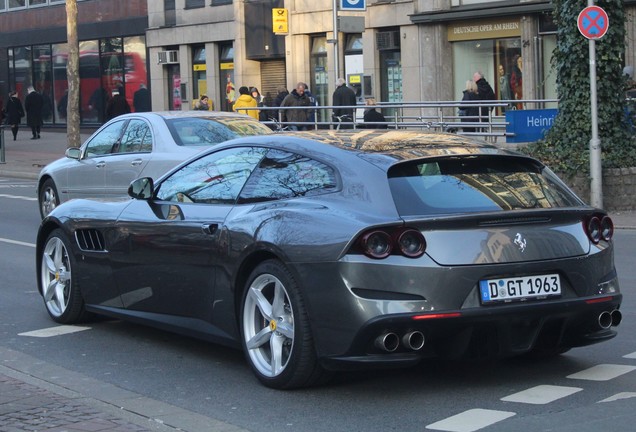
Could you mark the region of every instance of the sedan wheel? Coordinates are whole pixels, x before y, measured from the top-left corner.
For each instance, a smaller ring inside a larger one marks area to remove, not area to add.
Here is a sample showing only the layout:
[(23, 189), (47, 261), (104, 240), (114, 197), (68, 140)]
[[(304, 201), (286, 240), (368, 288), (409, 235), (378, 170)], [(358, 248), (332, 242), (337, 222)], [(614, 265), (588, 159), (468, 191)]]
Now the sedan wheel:
[(74, 264), (74, 259), (69, 253), (68, 241), (63, 232), (59, 229), (52, 232), (47, 239), (42, 255), (40, 274), (40, 287), (48, 313), (56, 322), (68, 324), (79, 321), (85, 315), (84, 303), (79, 290), (72, 277), (72, 268)]
[(324, 372), (318, 362), (306, 312), (298, 287), (286, 268), (278, 261), (271, 260), (260, 264), (251, 275), (244, 294), (241, 325), (243, 345), (249, 362), (260, 381), (271, 388), (286, 389), (311, 385), (316, 383), (323, 378)]
[(40, 191), (39, 198), (39, 204), (41, 216), (43, 218), (45, 217), (58, 206), (60, 202), (55, 185), (52, 179), (48, 178), (44, 183)]

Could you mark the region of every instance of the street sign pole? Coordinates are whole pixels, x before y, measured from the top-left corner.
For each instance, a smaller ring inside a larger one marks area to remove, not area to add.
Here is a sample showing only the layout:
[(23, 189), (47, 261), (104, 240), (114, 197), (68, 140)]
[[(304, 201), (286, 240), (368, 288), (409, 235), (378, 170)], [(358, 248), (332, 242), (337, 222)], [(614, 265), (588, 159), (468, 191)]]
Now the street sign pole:
[(597, 95), (596, 56), (595, 39), (589, 39), (590, 85), (591, 111), (591, 139), (589, 143), (590, 161), (590, 172), (591, 176), (590, 185), (590, 195), (591, 205), (599, 208), (603, 207), (602, 175), (601, 156), (601, 143), (598, 134), (598, 118)]
[(333, 0), (333, 33), (334, 55), (334, 76), (332, 80), (333, 85), (335, 85), (337, 79), (339, 74), (339, 57), (338, 34), (338, 0)]
[(597, 80), (596, 59), (596, 40), (602, 38), (607, 32), (609, 25), (609, 20), (606, 12), (601, 8), (594, 5), (594, 0), (588, 0), (588, 6), (580, 12), (577, 22), (578, 28), (582, 35), (589, 40), (589, 64), (591, 119), (591, 138), (589, 142), (590, 172), (590, 204), (601, 209), (603, 206), (602, 177), (601, 150), (601, 143), (598, 134)]

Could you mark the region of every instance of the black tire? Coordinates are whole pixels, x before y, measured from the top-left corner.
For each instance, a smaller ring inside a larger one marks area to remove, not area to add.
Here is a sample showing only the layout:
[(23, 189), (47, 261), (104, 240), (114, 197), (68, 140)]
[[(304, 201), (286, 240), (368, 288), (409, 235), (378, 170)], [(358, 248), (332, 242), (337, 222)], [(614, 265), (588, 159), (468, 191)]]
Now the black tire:
[(54, 182), (50, 177), (43, 184), (38, 195), (38, 200), (40, 212), (42, 218), (46, 217), (50, 212), (60, 204), (59, 196)]
[(40, 270), (40, 290), (48, 313), (54, 321), (64, 324), (73, 324), (84, 320), (87, 316), (81, 291), (76, 280), (71, 275), (76, 262), (70, 251), (70, 244), (68, 238), (61, 229), (56, 229), (48, 236), (42, 251)]
[(240, 313), (241, 340), (246, 357), (258, 379), (267, 387), (278, 389), (290, 389), (310, 386), (325, 382), (328, 375), (318, 362), (313, 339), (305, 306), (299, 287), (289, 271), (279, 260), (269, 260), (258, 265), (251, 274), (245, 287)]

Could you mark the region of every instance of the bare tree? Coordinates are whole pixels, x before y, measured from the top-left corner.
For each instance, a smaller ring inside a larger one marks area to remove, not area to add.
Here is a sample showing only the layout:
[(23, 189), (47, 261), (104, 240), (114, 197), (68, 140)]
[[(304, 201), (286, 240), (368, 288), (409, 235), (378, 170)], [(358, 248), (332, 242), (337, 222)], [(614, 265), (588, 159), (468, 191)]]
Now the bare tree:
[(66, 0), (67, 26), (67, 39), (69, 50), (67, 64), (68, 94), (67, 111), (67, 135), (69, 147), (79, 147), (81, 143), (80, 132), (79, 100), (80, 94), (79, 61), (79, 45), (77, 29), (77, 21), (78, 15), (77, 0)]

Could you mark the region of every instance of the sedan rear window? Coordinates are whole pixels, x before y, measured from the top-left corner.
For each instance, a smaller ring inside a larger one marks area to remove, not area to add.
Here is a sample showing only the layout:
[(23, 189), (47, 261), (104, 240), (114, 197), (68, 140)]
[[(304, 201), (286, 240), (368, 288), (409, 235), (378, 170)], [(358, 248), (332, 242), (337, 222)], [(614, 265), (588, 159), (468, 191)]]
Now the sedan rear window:
[(390, 187), (399, 213), (403, 216), (438, 214), (449, 214), (522, 209), (563, 207), (578, 206), (583, 204), (551, 171), (533, 160), (521, 157), (499, 156), (468, 156), (404, 162), (391, 167), (388, 173)]
[(207, 146), (224, 142), (238, 137), (268, 134), (272, 132), (269, 128), (262, 124), (249, 118), (213, 118), (198, 117), (191, 118), (178, 118), (167, 120), (168, 127), (176, 144), (182, 146)]

